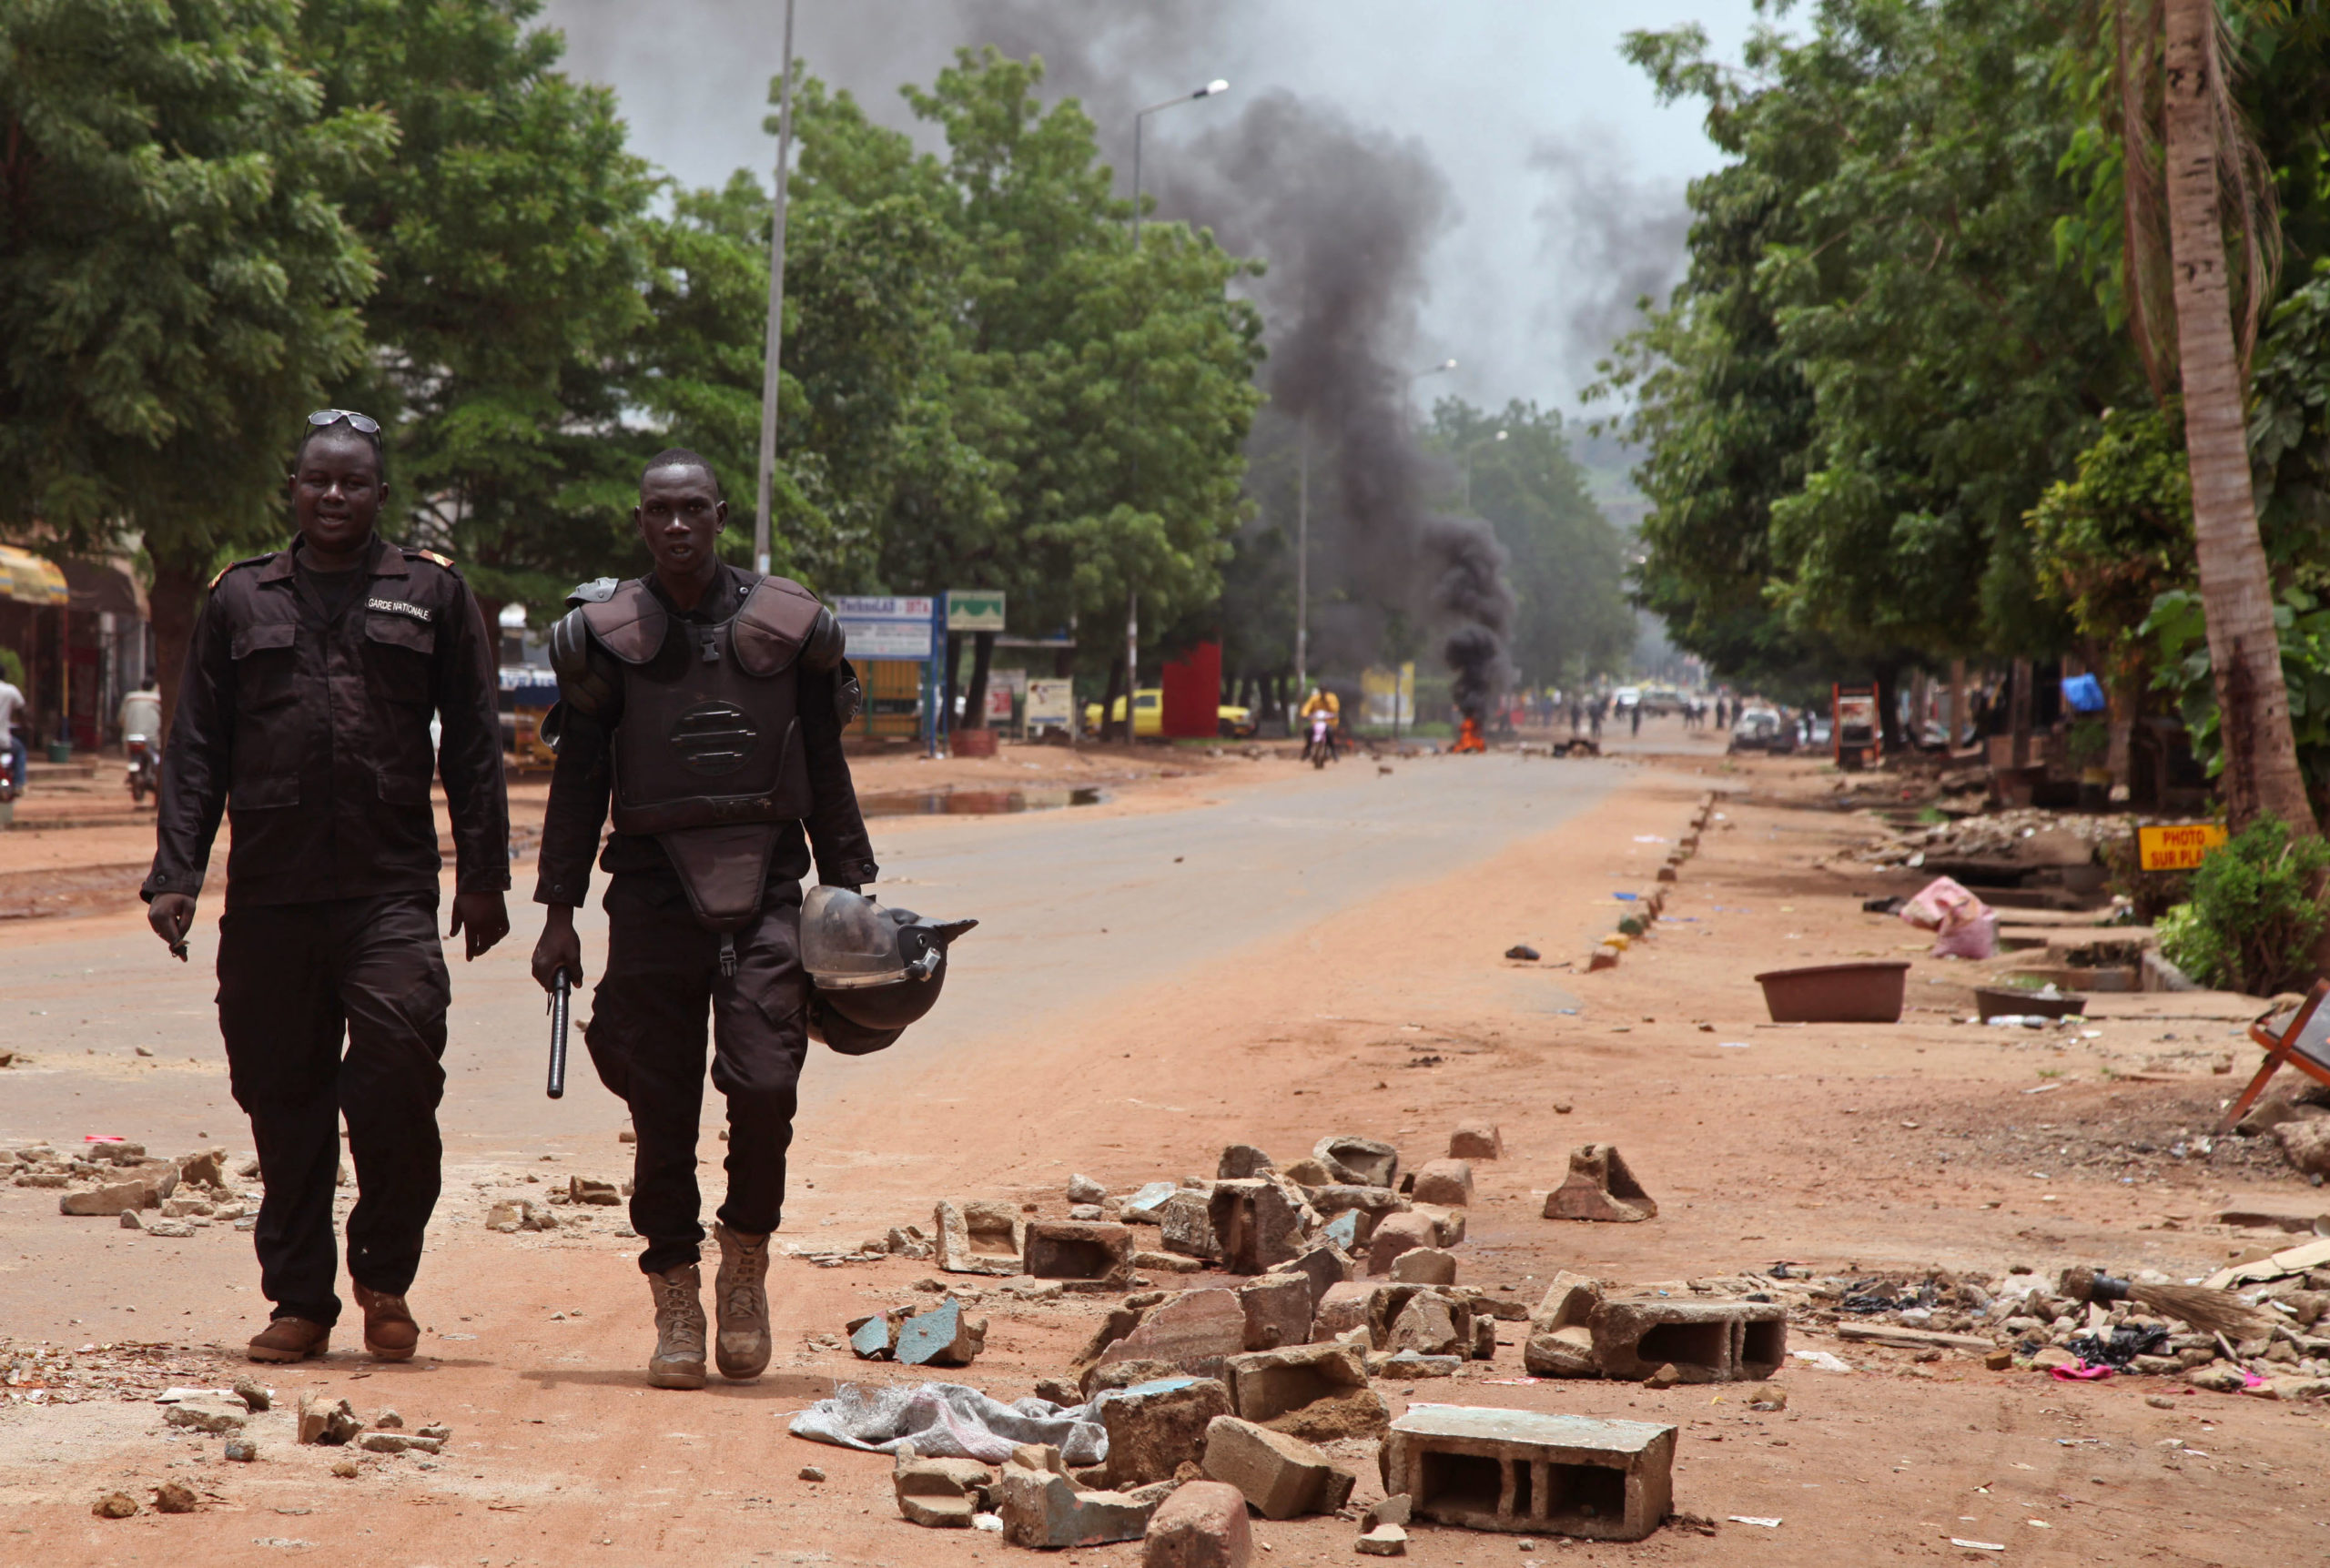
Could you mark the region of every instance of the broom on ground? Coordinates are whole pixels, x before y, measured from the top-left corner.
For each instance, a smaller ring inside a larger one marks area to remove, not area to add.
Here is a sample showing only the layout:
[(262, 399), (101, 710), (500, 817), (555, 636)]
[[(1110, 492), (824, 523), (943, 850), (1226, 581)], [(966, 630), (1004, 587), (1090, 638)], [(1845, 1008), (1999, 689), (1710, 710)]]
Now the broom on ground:
[(2132, 1283), (2087, 1268), (2074, 1267), (2063, 1270), (2059, 1285), (2061, 1294), (2082, 1302), (2102, 1305), (2125, 1300), (2160, 1317), (2183, 1320), (2196, 1330), (2223, 1334), (2235, 1340), (2258, 1338), (2269, 1332), (2272, 1321), (2231, 1291), (2196, 1286)]

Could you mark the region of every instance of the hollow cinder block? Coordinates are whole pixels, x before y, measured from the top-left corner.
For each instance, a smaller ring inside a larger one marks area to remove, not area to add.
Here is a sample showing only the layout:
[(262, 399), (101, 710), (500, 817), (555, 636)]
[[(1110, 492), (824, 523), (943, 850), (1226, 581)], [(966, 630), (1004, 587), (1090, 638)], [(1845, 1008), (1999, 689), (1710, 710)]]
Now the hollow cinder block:
[(1025, 1272), (1034, 1278), (1092, 1283), (1114, 1290), (1129, 1285), (1132, 1272), (1133, 1236), (1129, 1227), (1109, 1221), (1034, 1220), (1026, 1224), (1022, 1247)]
[(1662, 1365), (1673, 1364), (1683, 1382), (1697, 1383), (1768, 1379), (1786, 1359), (1786, 1308), (1778, 1303), (1649, 1300), (1603, 1300), (1593, 1309), (1590, 1320), (1595, 1361), (1606, 1376), (1623, 1379), (1646, 1378)]
[(1671, 1512), (1675, 1426), (1445, 1405), (1417, 1405), (1393, 1422), (1381, 1454), (1386, 1494), (1409, 1494), (1415, 1516), (1458, 1527), (1514, 1533), (1558, 1533), (1594, 1540), (1635, 1541), (1651, 1534)]

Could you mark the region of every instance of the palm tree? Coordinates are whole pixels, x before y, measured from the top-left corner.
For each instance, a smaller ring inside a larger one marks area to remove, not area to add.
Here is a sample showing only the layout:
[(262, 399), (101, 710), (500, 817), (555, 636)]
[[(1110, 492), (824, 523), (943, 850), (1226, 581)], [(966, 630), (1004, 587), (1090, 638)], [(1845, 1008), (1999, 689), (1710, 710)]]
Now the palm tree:
[[(2245, 430), (2246, 354), (2271, 285), (2276, 218), (2262, 162), (2239, 124), (2225, 77), (2215, 0), (2160, 0), (2165, 46), (2161, 57), (2163, 194), (2153, 186), (2153, 151), (2137, 115), (2122, 113), (2131, 258), (2144, 242), (2146, 187), (2164, 196), (2177, 368), (2182, 387), (2199, 580), (2224, 745), (2223, 784), (2230, 822), (2236, 830), (2262, 813), (2277, 815), (2301, 834), (2319, 832), (2297, 763), (2274, 622), (2271, 580), (2258, 530)], [(2243, 330), (2237, 349), (2225, 238), (2228, 215), (2243, 243)], [(2131, 319), (2148, 361), (2158, 361), (2156, 325), (2148, 342), (2144, 300), (2132, 299)], [(2131, 6), (2119, 12), (2123, 83), (2128, 77)], [(2132, 293), (2143, 293), (2141, 271), (2130, 268)]]

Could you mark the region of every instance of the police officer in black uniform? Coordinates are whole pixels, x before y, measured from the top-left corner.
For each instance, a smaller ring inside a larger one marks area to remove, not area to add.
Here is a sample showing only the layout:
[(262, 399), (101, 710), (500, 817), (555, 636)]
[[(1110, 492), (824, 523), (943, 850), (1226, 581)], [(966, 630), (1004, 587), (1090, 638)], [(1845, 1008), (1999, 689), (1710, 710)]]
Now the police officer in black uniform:
[[(329, 409), (310, 414), (289, 486), (299, 537), (289, 549), (238, 561), (218, 575), (195, 628), (158, 787), (157, 853), (143, 888), (152, 926), (181, 958), (223, 810), (234, 824), (218, 961), (218, 1003), (235, 1098), (250, 1117), (266, 1189), (254, 1235), (273, 1321), (248, 1346), (253, 1361), (295, 1361), (324, 1353), (339, 1310), (332, 1215), (343, 1114), (360, 1194), (348, 1223), (348, 1264), (370, 1353), (382, 1361), (409, 1360), (419, 1334), (405, 1301), (440, 1186), (441, 1146), (435, 1114), (442, 1091), (449, 982), (435, 924), (441, 865), (431, 793), (432, 761), (443, 779), (456, 845), (457, 877), (450, 935), (465, 933), (471, 959), (506, 935), (509, 840), (493, 646), (475, 598), (444, 556), (388, 543), (373, 531), (386, 488), (379, 425), (362, 414)], [(441, 745), (432, 753), (431, 716), (441, 718)]]
[(770, 1235), (778, 1226), (811, 996), (798, 950), (802, 884), (814, 858), (821, 882), (855, 890), (877, 875), (840, 741), (859, 698), (838, 625), (801, 585), (723, 564), (714, 545), (728, 510), (707, 463), (694, 453), (674, 449), (650, 460), (633, 517), (655, 568), (645, 579), (584, 584), (551, 640), (562, 699), (553, 715), (557, 753), (533, 896), (550, 909), (532, 969), (543, 986), (583, 974), (573, 919), (611, 805), (613, 829), (599, 864), (608, 874), (609, 953), (585, 1039), (603, 1081), (630, 1106), (636, 1138), (632, 1222), (647, 1242), (639, 1261), (651, 1284), (658, 1336), (647, 1379), (656, 1387), (700, 1389), (706, 1380), (695, 1155), (710, 1008), (714, 1082), (728, 1102), (727, 1197), (718, 1212), (717, 1366), (731, 1380), (756, 1378), (772, 1352), (765, 1283)]

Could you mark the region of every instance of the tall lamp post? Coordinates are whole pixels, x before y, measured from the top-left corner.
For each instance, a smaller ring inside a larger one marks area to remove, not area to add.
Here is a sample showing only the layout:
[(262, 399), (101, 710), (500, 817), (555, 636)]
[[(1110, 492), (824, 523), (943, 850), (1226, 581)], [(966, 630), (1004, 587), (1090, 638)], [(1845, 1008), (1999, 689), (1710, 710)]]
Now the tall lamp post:
[(1414, 420), (1413, 387), (1415, 383), (1425, 377), (1452, 371), (1459, 366), (1457, 359), (1451, 357), (1433, 366), (1407, 375), (1403, 380), (1403, 403), (1410, 419)]
[[(1196, 89), (1140, 109), (1135, 114), (1135, 158), (1131, 222), (1132, 252), (1137, 261), (1140, 254), (1142, 140), (1145, 119), (1150, 115), (1176, 106), (1217, 96), (1229, 91), (1229, 82), (1217, 78)], [(1132, 741), (1136, 729), (1138, 649), (1138, 584), (1132, 582), (1129, 564), (1126, 632), (1125, 740)], [(1134, 502), (1137, 506), (1139, 466), (1140, 386), (1137, 369), (1135, 374), (1131, 465)], [(1104, 711), (1102, 723), (1104, 733), (1109, 717)]]
[(1492, 436), (1473, 443), (1466, 449), (1463, 489), (1463, 503), (1466, 512), (1472, 510), (1472, 486), (1474, 457), (1479, 450), (1507, 440), (1510, 432), (1500, 430)]
[(765, 576), (772, 567), (772, 511), (777, 422), (790, 144), (795, 0), (785, 0), (780, 97), (779, 137), (772, 223), (772, 251), (765, 349), (765, 366), (754, 541), (754, 569)]

